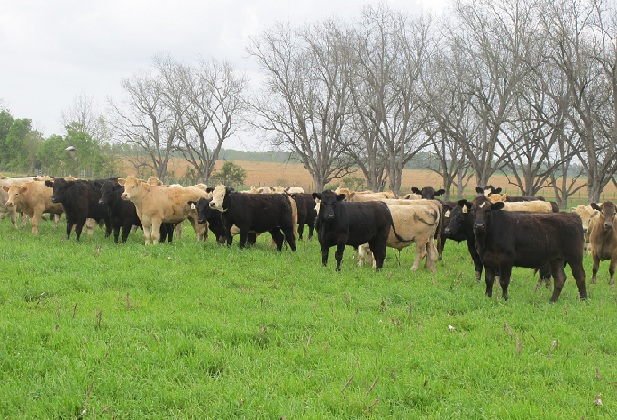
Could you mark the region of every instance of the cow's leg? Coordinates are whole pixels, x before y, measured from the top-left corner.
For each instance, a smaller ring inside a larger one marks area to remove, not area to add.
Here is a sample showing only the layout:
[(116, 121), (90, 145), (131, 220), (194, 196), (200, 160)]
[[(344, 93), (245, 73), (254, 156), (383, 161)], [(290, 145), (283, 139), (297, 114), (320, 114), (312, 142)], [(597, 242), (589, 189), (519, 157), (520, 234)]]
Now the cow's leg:
[(303, 238), (303, 236), (304, 224), (298, 224), (297, 231), (297, 236), (301, 241)]
[(476, 250), (474, 241), (467, 240), (467, 244), (469, 253), (474, 263), (475, 273), (476, 282), (480, 282), (482, 273), (484, 267), (479, 255)]
[[(560, 295), (565, 283), (566, 277), (564, 270), (564, 260), (554, 260), (549, 263), (552, 276), (553, 276), (554, 287), (552, 297), (550, 298), (550, 302), (553, 303), (557, 301)], [(579, 280), (577, 278), (577, 285), (579, 284)], [(583, 276), (583, 283), (584, 281), (584, 274)], [(574, 267), (573, 272), (574, 274)]]
[(365, 258), (369, 255), (367, 253), (371, 251), (367, 251), (368, 246), (367, 244), (363, 244), (358, 247), (358, 266), (361, 267), (363, 266)]
[[(575, 278), (576, 284), (579, 292), (579, 296), (581, 300), (587, 300), (586, 285), (586, 274), (582, 262), (575, 262), (577, 263), (568, 262), (571, 268), (573, 277)], [(563, 261), (561, 261), (562, 271), (564, 265)], [(564, 275), (565, 278), (565, 272)]]
[(294, 226), (293, 225), (283, 229), (284, 239), (289, 245), (292, 251), (296, 252), (296, 238)]
[(385, 260), (386, 254), (386, 247), (385, 242), (383, 242), (379, 244), (370, 244), (370, 247), (374, 257), (376, 264), (375, 266), (376, 270), (381, 270), (383, 266)]
[(9, 206), (9, 211), (11, 219), (14, 229), (18, 229), (17, 223), (18, 219), (18, 214), (15, 208), (15, 206), (11, 206), (10, 208)]
[(240, 227), (240, 235), (239, 233), (240, 238), (240, 242), (239, 244), (240, 248), (244, 248), (246, 246), (248, 238), (249, 233), (247, 228)]
[(56, 214), (53, 216), (54, 220), (54, 227), (57, 229), (59, 225), (60, 219), (61, 216)]
[(151, 229), (152, 227), (149, 221), (147, 222), (143, 222), (142, 220), (142, 230), (145, 242), (145, 245), (149, 245), (151, 241)]
[[(436, 271), (436, 262), (438, 258), (438, 251), (433, 240), (429, 239), (426, 245), (427, 255), (426, 257), (425, 268), (429, 269), (432, 273)], [(439, 259), (441, 259), (440, 257), (439, 255)]]
[(308, 240), (311, 241), (314, 233), (314, 225), (310, 225), (310, 224), (308, 225), (309, 229)]
[(502, 296), (504, 300), (508, 300), (508, 288), (510, 281), (511, 276), (512, 266), (500, 266), (500, 275), (499, 279), (500, 285), (502, 289)]
[(151, 221), (151, 235), (152, 243), (154, 244), (158, 244), (160, 240), (160, 231), (161, 223), (162, 223), (160, 219), (154, 219), (152, 220)]
[(336, 271), (340, 271), (340, 269), (344, 252), (345, 246), (345, 242), (338, 242), (337, 244), (337, 248), (335, 254), (335, 258), (337, 262), (337, 264)]
[(598, 254), (596, 252), (592, 252), (593, 264), (592, 273), (592, 277), (590, 281), (591, 285), (596, 283), (596, 277), (599, 267), (600, 263), (600, 259)]
[(82, 218), (77, 220), (76, 226), (75, 230), (76, 236), (77, 241), (81, 240), (80, 239), (81, 234), (83, 230), (83, 228), (86, 222), (86, 218)]
[(322, 266), (325, 267), (327, 266), (329, 254), (329, 247), (326, 245), (322, 243), (321, 246), (322, 262)]
[(492, 297), (492, 293), (495, 277), (494, 273), (494, 269), (486, 267), (484, 271), (485, 273), (485, 283), (486, 287), (485, 294), (488, 298)]
[(613, 258), (611, 258), (609, 268), (609, 276), (610, 274), (609, 281), (608, 285), (613, 285), (614, 283), (614, 278), (615, 268), (617, 264), (617, 259)]
[(70, 234), (73, 228), (74, 223), (71, 220), (70, 222), (67, 218), (66, 227), (66, 234), (67, 240), (70, 239)]
[(546, 287), (546, 288), (550, 288), (551, 273), (550, 264), (545, 264), (539, 268), (539, 280), (536, 286), (536, 289), (539, 288), (542, 283), (545, 283)]
[(282, 250), (282, 246), (285, 239), (284, 235), (283, 234), (279, 229), (280, 228), (275, 228), (269, 231), (272, 237), (272, 241), (275, 243), (277, 251), (281, 251)]

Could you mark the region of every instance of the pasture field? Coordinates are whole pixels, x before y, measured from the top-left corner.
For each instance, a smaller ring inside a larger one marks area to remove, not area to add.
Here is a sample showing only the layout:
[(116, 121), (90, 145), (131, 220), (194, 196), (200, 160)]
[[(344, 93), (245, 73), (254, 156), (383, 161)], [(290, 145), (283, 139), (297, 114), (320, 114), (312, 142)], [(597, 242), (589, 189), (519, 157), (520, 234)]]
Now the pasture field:
[[(537, 279), (529, 269), (514, 269), (509, 302), (501, 301), (499, 290), (491, 300), (483, 296), (484, 286), (474, 280), (473, 266), (465, 245), (448, 242), (435, 274), (423, 269), (411, 273), (414, 246), (399, 254), (390, 249), (382, 272), (356, 265), (349, 247), (340, 273), (336, 273), (332, 249), (328, 268), (322, 268), (318, 241), (299, 243), (297, 252), (271, 250), (268, 234), (260, 236), (256, 247), (245, 249), (215, 245), (212, 234), (205, 243), (197, 243), (191, 228), (185, 224), (184, 237), (171, 244), (145, 246), (140, 232), (130, 235), (127, 244), (115, 244), (97, 228), (93, 237), (82, 235), (82, 243), (64, 240), (64, 226), (57, 230), (48, 222), (42, 224), (39, 237), (32, 237), (29, 227), (16, 232), (7, 220), (0, 220), (0, 311), (0, 418), (472, 418), (617, 418), (617, 296), (608, 283), (608, 262), (602, 262), (598, 285), (588, 285), (589, 301), (580, 302), (570, 273), (559, 302), (549, 305), (550, 290), (535, 287)], [(586, 256), (586, 270), (590, 278), (591, 258)]]

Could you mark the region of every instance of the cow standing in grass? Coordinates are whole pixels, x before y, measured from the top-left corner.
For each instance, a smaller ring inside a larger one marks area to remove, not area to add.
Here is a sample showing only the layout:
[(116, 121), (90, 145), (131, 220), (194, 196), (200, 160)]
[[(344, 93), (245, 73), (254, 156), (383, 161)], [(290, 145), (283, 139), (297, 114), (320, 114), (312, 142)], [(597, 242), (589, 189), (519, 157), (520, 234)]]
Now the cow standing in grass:
[(591, 252), (593, 260), (593, 265), (591, 283), (595, 284), (597, 274), (601, 260), (610, 260), (609, 269), (609, 284), (614, 284), (614, 275), (617, 264), (617, 225), (614, 220), (617, 214), (617, 208), (613, 202), (605, 202), (601, 205), (594, 203), (591, 204), (592, 208), (600, 212), (599, 219), (596, 223), (590, 235)]
[[(379, 201), (357, 202), (345, 202), (345, 194), (337, 194), (330, 190), (320, 193), (313, 193), (313, 198), (319, 201), (319, 209), (316, 224), (316, 229), (318, 233), (318, 238), (321, 245), (322, 265), (327, 266), (329, 250), (331, 246), (337, 246), (335, 256), (337, 263), (336, 271), (340, 271), (341, 264), (345, 247), (347, 245), (357, 248), (367, 242), (376, 262), (375, 266), (377, 270), (382, 269), (386, 254), (386, 245), (390, 229), (394, 225), (392, 216), (386, 204)], [(396, 239), (402, 242), (407, 241), (394, 231)]]
[(498, 272), (504, 300), (508, 299), (508, 288), (513, 267), (536, 268), (548, 263), (554, 280), (554, 289), (550, 302), (556, 302), (563, 288), (566, 277), (564, 270), (564, 262), (570, 266), (578, 288), (580, 299), (586, 299), (585, 271), (583, 267), (584, 237), (580, 217), (572, 213), (523, 213), (502, 211), (504, 202), (491, 203), (487, 197), (479, 196), (472, 202), (476, 248), (485, 268), (486, 296), (491, 297), (496, 272)]
[(240, 237), (240, 247), (245, 248), (251, 232), (258, 233), (270, 232), (278, 251), (282, 250), (283, 242), (287, 242), (292, 251), (296, 251), (296, 244), (294, 227), (295, 223), (293, 216), (290, 198), (285, 194), (243, 194), (234, 191), (230, 188), (220, 184), (212, 190), (212, 200), (209, 204), (210, 207), (221, 212), (225, 239), (229, 246), (232, 242), (232, 226), (238, 226)]

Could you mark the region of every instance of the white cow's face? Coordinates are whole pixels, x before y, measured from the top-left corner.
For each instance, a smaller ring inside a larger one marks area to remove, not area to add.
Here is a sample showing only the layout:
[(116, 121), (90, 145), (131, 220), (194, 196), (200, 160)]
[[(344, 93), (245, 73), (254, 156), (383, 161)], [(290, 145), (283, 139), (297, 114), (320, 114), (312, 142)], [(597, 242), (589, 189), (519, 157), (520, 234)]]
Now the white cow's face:
[(123, 200), (127, 200), (132, 201), (138, 196), (139, 189), (140, 187), (141, 181), (134, 177), (130, 176), (125, 179), (119, 179), (118, 182), (119, 184), (124, 186), (124, 191), (121, 196)]
[(212, 200), (209, 205), (212, 208), (218, 210), (222, 212), (224, 211), (223, 206), (223, 201), (225, 197), (227, 191), (225, 185), (218, 185), (212, 193)]

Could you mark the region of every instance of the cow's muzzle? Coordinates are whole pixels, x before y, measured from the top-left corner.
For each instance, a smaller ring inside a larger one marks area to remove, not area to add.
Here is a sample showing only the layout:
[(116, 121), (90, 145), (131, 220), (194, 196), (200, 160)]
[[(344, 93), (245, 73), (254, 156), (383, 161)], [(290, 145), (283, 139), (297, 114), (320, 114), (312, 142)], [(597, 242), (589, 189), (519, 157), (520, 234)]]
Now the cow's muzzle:
[(603, 226), (605, 230), (611, 230), (613, 226), (613, 224), (611, 223), (604, 223), (604, 225)]
[(11, 202), (7, 201), (5, 204), (6, 207), (12, 207), (14, 205), (13, 202)]
[(56, 204), (60, 202), (61, 201), (57, 198), (59, 197), (54, 196), (53, 195), (50, 199), (51, 202)]
[(486, 230), (486, 225), (484, 224), (474, 224), (474, 232), (484, 233)]
[(104, 199), (101, 199), (98, 201), (99, 205), (103, 205), (106, 203), (102, 200)]
[(122, 193), (121, 196), (122, 199), (124, 200), (128, 200), (129, 198), (127, 194), (126, 193)]

